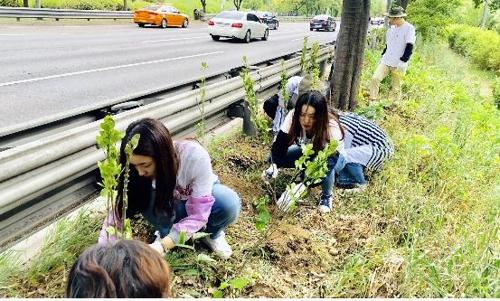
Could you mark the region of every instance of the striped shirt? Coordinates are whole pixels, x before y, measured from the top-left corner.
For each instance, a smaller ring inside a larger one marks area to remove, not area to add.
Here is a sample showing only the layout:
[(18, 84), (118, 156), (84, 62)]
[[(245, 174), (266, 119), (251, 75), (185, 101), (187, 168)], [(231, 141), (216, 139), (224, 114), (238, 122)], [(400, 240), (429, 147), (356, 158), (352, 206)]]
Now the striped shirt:
[(361, 116), (351, 113), (340, 113), (340, 122), (345, 130), (344, 144), (346, 155), (346, 161), (363, 165), (369, 169), (375, 171), (380, 170), (383, 166), (384, 162), (392, 157), (394, 153), (394, 147), (391, 141), (385, 132), (373, 122)]

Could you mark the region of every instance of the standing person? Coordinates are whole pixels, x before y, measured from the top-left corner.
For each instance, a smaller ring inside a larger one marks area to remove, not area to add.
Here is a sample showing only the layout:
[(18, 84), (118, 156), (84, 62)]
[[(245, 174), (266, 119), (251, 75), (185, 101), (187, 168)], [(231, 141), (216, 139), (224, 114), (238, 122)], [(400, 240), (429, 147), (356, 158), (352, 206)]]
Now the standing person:
[(91, 246), (82, 253), (72, 267), (69, 273), (66, 294), (66, 298), (159, 298), (170, 297), (170, 271), (167, 263), (159, 254), (143, 242), (132, 240), (121, 240), (113, 244), (102, 245), (98, 244)]
[(404, 18), (406, 14), (401, 6), (396, 6), (391, 8), (388, 14), (389, 22), (391, 26), (387, 32), (386, 37), (386, 44), (382, 54), (382, 58), (373, 75), (370, 86), (370, 101), (375, 101), (378, 97), (380, 83), (389, 73), (391, 76), (391, 94), (399, 100), (401, 91), (401, 78), (406, 72), (409, 60), (411, 56), (415, 42), (415, 29), (413, 25), (405, 21)]
[[(203, 241), (218, 255), (222, 258), (229, 258), (233, 251), (225, 239), (224, 229), (235, 221), (239, 214), (241, 205), (239, 196), (231, 189), (219, 183), (217, 176), (213, 173), (209, 154), (200, 144), (193, 140), (173, 141), (168, 130), (160, 121), (147, 118), (131, 123), (128, 127), (121, 144), (120, 159), (123, 167), (126, 158), (124, 148), (134, 135), (140, 134), (140, 139), (130, 159), (131, 168), (128, 189), (128, 207), (127, 212), (129, 216), (140, 213), (159, 230), (160, 240), (150, 245), (160, 252), (167, 251), (175, 247), (181, 232), (185, 233), (188, 238), (200, 230), (212, 234), (208, 237), (204, 237)], [(115, 219), (119, 221), (123, 200), (122, 188), (124, 179), (122, 174), (119, 180), (116, 210), (115, 214), (110, 213), (103, 226), (99, 240), (100, 244), (116, 238), (109, 236), (106, 232), (107, 227), (114, 224)]]
[[(335, 171), (340, 171), (344, 164), (339, 160), (339, 155), (343, 150), (344, 131), (340, 125), (338, 118), (334, 113), (329, 112), (327, 102), (325, 97), (320, 91), (307, 91), (299, 96), (295, 108), (288, 113), (275, 141), (272, 146), (271, 156), (272, 164), (262, 175), (264, 179), (275, 178), (278, 174), (278, 168), (282, 167), (289, 168), (295, 167), (295, 161), (299, 159), (302, 155), (302, 147), (306, 144), (312, 143), (314, 151), (317, 152), (325, 148), (329, 141), (333, 139), (339, 142), (338, 153), (328, 159), (328, 170), (326, 175), (321, 182), (322, 193), (318, 205), (321, 212), (330, 212), (332, 208), (333, 192), (335, 180)], [(286, 209), (289, 205), (291, 201), (289, 197), (284, 196), (287, 192), (280, 199), (278, 205)], [(297, 185), (298, 189), (301, 190), (298, 194), (292, 193), (296, 195), (300, 195), (302, 191), (307, 188), (303, 185)]]

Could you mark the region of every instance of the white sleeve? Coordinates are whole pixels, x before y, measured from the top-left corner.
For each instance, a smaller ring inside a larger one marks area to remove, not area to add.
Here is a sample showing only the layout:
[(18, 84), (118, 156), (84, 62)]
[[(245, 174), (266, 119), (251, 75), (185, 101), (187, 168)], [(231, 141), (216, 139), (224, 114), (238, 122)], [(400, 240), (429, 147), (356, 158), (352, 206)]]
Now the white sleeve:
[(415, 27), (411, 25), (410, 25), (407, 32), (406, 37), (406, 43), (408, 43), (415, 44), (416, 38)]
[(288, 134), (291, 128), (294, 111), (294, 109), (290, 110), (288, 114), (287, 114), (283, 123), (281, 126), (280, 130), (287, 134)]
[(343, 137), (341, 129), (340, 131), (340, 126), (335, 120), (331, 120), (330, 122), (329, 131), (329, 138), (335, 140), (339, 142), (343, 142)]

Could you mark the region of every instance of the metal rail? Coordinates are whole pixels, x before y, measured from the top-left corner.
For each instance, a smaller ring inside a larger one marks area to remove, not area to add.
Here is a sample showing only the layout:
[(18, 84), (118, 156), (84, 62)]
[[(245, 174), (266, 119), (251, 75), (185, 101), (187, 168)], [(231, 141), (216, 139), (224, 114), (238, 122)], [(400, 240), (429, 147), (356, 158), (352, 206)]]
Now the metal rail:
[[(96, 175), (96, 163), (104, 158), (103, 152), (95, 147), (95, 138), (98, 133), (100, 121), (88, 123), (0, 152), (0, 227), (0, 252), (23, 237), (31, 233), (37, 228), (83, 204), (97, 194), (98, 188), (95, 183)], [(199, 90), (192, 90), (165, 98), (153, 103), (115, 115), (116, 127), (123, 131), (131, 121), (146, 117), (159, 119), (177, 136), (193, 131), (194, 126), (201, 118), (198, 106)], [(227, 120), (226, 111), (231, 107), (242, 102), (244, 95), (244, 89), (240, 76), (206, 86), (205, 103), (206, 125), (215, 126)], [(276, 88), (280, 80), (281, 64), (276, 64), (250, 72), (255, 84), (255, 90), (259, 93), (266, 93)], [(289, 75), (297, 74), (300, 70), (300, 58), (296, 57), (286, 61), (284, 65)], [(318, 57), (319, 63), (327, 61), (333, 57), (333, 47), (327, 46), (320, 50)]]
[(2, 7), (0, 7), (0, 18), (17, 18), (18, 20), (21, 18), (36, 18), (41, 19), (46, 18), (50, 18), (58, 20), (61, 19), (115, 19), (131, 19), (133, 16), (133, 12), (127, 11), (112, 11), (90, 10), (57, 9), (33, 8)]

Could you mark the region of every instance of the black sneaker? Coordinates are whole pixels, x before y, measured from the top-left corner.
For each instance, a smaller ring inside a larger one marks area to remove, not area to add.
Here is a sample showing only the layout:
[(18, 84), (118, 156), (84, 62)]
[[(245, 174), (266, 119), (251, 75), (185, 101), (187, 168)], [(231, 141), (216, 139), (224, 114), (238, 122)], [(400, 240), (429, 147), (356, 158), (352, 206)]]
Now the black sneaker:
[(346, 192), (356, 193), (361, 192), (366, 189), (367, 185), (368, 184), (337, 184), (336, 187), (345, 191)]
[(320, 199), (319, 204), (319, 210), (323, 213), (327, 213), (331, 212), (332, 208), (332, 206), (333, 196), (323, 197), (323, 195)]

